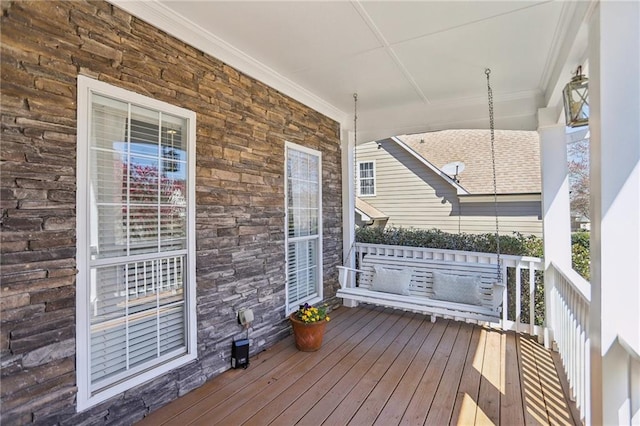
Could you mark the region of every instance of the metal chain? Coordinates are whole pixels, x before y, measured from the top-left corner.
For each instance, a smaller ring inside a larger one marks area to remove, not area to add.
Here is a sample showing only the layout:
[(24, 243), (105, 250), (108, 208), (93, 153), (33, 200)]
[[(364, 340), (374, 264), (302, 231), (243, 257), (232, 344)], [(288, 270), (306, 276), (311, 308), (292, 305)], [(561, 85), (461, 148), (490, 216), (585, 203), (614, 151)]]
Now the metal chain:
[(490, 134), (491, 144), (491, 155), (492, 163), (493, 181), (494, 203), (495, 223), (496, 233), (495, 231), (496, 239), (497, 265), (497, 278), (500, 283), (502, 280), (502, 271), (500, 253), (499, 223), (498, 218), (497, 184), (496, 173), (495, 146), (495, 128), (494, 119), (493, 96), (490, 80), (490, 75), (491, 71), (488, 67), (485, 71), (487, 82), (488, 103), (489, 113)]
[(357, 169), (357, 119), (358, 121), (357, 113), (357, 105), (358, 97), (357, 93), (353, 93), (354, 103), (354, 190), (357, 196), (357, 188), (359, 171)]
[[(357, 157), (357, 105), (358, 97), (357, 93), (353, 93), (354, 105), (354, 146), (353, 150), (354, 166), (354, 187), (355, 197), (357, 197), (358, 180), (359, 170), (358, 172)], [(347, 254), (343, 260), (343, 266), (347, 266), (347, 260), (350, 258), (355, 246), (355, 240), (354, 240)]]

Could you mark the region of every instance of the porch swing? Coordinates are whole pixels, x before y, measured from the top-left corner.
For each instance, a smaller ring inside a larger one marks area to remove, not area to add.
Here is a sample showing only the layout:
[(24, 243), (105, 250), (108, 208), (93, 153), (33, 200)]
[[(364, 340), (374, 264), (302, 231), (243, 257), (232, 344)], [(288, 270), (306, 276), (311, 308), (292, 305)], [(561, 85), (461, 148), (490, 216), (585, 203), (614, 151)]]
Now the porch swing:
[[(372, 249), (359, 256), (357, 268), (338, 266), (340, 287), (335, 296), (348, 300), (416, 312), (430, 315), (432, 323), (439, 317), (470, 321), (498, 322), (501, 318), (501, 307), (506, 287), (500, 253), (495, 152), (495, 135), (492, 88), (490, 82), (490, 69), (486, 69), (493, 179), (496, 249), (496, 264), (461, 261), (454, 255), (444, 257), (435, 254), (436, 250), (419, 248), (403, 251), (398, 257), (393, 246), (382, 246), (379, 250)], [(357, 94), (354, 94), (354, 151), (357, 143)], [(345, 259), (344, 265), (356, 249), (354, 241)], [(354, 164), (358, 165), (354, 153)]]

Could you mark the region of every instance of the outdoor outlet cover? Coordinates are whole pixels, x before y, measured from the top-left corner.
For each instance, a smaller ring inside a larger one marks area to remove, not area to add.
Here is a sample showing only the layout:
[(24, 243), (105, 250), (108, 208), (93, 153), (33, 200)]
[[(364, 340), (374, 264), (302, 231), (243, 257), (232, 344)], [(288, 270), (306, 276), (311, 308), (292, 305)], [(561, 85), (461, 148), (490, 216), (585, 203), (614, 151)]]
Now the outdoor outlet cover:
[(245, 309), (238, 312), (238, 322), (242, 325), (246, 325), (254, 321), (254, 315), (252, 310), (250, 309)]

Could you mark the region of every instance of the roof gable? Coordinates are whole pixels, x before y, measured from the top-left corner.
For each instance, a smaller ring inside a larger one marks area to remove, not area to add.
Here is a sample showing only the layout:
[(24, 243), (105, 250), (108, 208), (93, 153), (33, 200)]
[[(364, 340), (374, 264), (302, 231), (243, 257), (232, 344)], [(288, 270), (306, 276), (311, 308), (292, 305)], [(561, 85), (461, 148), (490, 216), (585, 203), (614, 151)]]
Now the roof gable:
[[(462, 161), (465, 165), (464, 170), (457, 175), (459, 185), (470, 194), (493, 194), (493, 181), (490, 134), (490, 130), (446, 130), (444, 131), (399, 136), (394, 139), (424, 159), (442, 175), (448, 176), (441, 170), (444, 165), (456, 161)], [(496, 181), (498, 194), (541, 193), (541, 186), (539, 138), (537, 132), (526, 131), (495, 130)]]

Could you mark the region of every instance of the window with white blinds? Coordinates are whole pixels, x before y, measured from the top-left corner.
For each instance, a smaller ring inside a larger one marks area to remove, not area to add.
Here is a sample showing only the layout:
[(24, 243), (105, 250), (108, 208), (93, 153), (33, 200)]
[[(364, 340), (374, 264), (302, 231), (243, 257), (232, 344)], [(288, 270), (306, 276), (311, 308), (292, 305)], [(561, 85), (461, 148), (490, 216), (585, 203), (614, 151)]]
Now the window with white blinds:
[(358, 196), (375, 196), (376, 193), (375, 188), (375, 161), (367, 161), (365, 162), (358, 162)]
[(195, 357), (195, 297), (193, 228), (194, 224), (194, 183), (193, 162), (195, 113), (80, 76), (79, 83), (78, 214), (79, 218), (78, 261), (80, 272), (78, 283), (78, 371), (79, 401), (89, 406), (164, 372)]
[(297, 309), (300, 304), (307, 303), (315, 303), (322, 300), (322, 252), (321, 153), (292, 143), (286, 143), (286, 233), (286, 248), (287, 274), (286, 289), (287, 309), (288, 313)]

